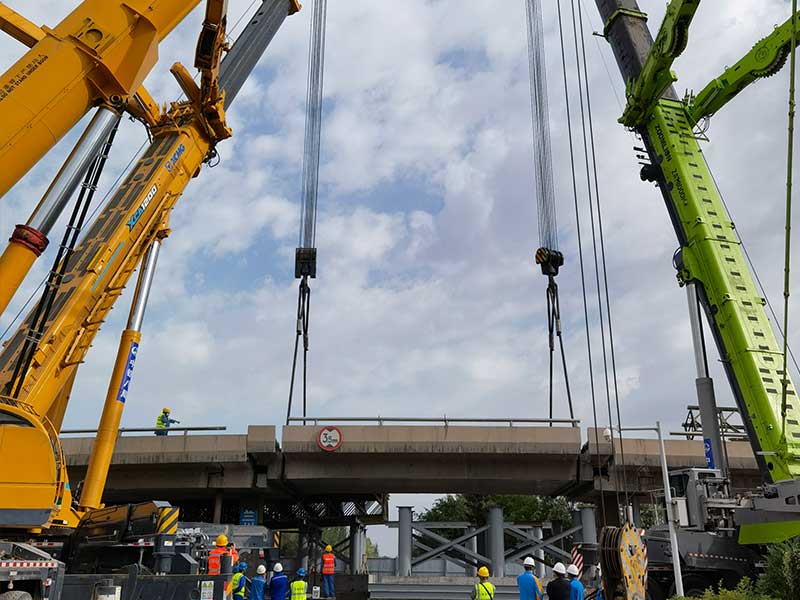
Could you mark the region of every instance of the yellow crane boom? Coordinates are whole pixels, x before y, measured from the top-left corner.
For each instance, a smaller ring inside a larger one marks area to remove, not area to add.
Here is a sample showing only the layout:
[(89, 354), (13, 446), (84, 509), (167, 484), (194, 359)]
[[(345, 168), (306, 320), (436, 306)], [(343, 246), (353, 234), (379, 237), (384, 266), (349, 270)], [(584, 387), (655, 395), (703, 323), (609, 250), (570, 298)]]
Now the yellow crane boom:
[[(296, 0), (264, 0), (253, 23), (263, 25), (249, 33), (247, 29), (220, 67), (218, 97), (211, 97), (207, 90), (216, 88), (216, 76), (198, 88), (178, 62), (171, 68), (190, 100), (174, 103), (151, 130), (153, 141), (76, 247), (52, 300), (51, 310), (41, 332), (32, 332), (33, 310), (0, 353), (0, 485), (0, 527), (18, 529), (61, 526), (75, 527), (84, 509), (98, 508), (125, 398), (115, 392), (122, 379), (119, 371), (128, 367), (131, 343), (138, 343), (138, 335), (124, 335), (117, 367), (107, 398), (100, 429), (109, 435), (99, 436), (90, 462), (87, 485), (80, 502), (81, 512), (74, 508), (58, 434), (75, 374), (105, 318), (148, 249), (168, 234), (169, 214), (192, 178), (197, 176), (218, 141), (231, 135), (225, 124), (224, 108), (242, 85), (254, 64), (286, 17), (300, 9)], [(25, 345), (35, 343), (35, 349), (24, 369), (18, 369)], [(217, 44), (216, 62), (223, 47)], [(200, 105), (191, 99), (205, 99)], [(208, 66), (216, 74), (215, 64)]]
[(0, 28), (31, 48), (0, 77), (0, 160), (4, 166), (0, 173), (0, 197), (4, 194), (95, 105), (103, 103), (121, 107), (135, 94), (158, 59), (158, 44), (201, 0), (85, 0), (54, 28), (38, 27), (0, 2)]

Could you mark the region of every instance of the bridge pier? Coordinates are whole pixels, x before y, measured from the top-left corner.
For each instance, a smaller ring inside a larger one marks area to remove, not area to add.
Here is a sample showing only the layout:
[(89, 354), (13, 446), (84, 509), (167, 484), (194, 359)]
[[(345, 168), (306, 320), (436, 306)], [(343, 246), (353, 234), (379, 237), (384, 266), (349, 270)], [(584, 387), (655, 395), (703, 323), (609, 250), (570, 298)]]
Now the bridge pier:
[(499, 507), (494, 507), (489, 510), (488, 521), (489, 528), (488, 536), (489, 557), (491, 561), (492, 576), (496, 578), (500, 578), (504, 577), (505, 556), (504, 539), (504, 520), (503, 509)]
[(365, 572), (365, 564), (366, 560), (365, 556), (367, 551), (366, 532), (366, 528), (359, 523), (350, 526), (350, 553), (351, 565), (350, 563), (351, 574), (361, 574)]
[(412, 507), (408, 506), (398, 507), (399, 514), (398, 519), (398, 546), (397, 569), (397, 575), (403, 577), (411, 576), (412, 546)]

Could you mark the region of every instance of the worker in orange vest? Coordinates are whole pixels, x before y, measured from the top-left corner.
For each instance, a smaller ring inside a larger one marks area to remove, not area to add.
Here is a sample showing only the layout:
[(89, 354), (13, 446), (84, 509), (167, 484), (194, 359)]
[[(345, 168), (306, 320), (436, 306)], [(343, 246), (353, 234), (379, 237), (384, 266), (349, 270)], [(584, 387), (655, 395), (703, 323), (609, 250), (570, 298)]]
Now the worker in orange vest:
[(335, 598), (334, 580), (335, 564), (335, 556), (331, 545), (327, 545), (325, 548), (325, 552), (322, 556), (322, 565), (323, 593), (324, 597), (331, 599)]
[(234, 549), (232, 553), (229, 547), (227, 535), (221, 534), (215, 539), (215, 548), (209, 551), (207, 573), (210, 575), (219, 575), (221, 572), (221, 557), (224, 555), (230, 555), (232, 567), (237, 562), (238, 558), (238, 554)]

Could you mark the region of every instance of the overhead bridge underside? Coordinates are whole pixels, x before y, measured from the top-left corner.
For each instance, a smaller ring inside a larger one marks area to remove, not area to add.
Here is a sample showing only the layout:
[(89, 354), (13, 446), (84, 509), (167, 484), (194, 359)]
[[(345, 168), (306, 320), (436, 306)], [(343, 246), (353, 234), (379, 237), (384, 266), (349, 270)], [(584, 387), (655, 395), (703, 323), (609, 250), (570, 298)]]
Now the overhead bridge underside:
[[(323, 450), (319, 442), (320, 426), (284, 426), (279, 444), (274, 426), (249, 426), (247, 434), (143, 436), (118, 438), (104, 498), (107, 503), (155, 498), (175, 501), (221, 494), (276, 498), (332, 494), (349, 495), (390, 493), (563, 494), (584, 498), (597, 489), (595, 478), (599, 465), (614, 474), (610, 444), (583, 443), (581, 430), (575, 427), (395, 426), (340, 426), (341, 445), (334, 450)], [(627, 488), (644, 493), (656, 488), (659, 477), (658, 448), (656, 440), (625, 440)], [(735, 487), (744, 487), (758, 481), (757, 467), (748, 443), (728, 444)], [(72, 482), (82, 480), (94, 438), (64, 438), (63, 445)], [(701, 441), (667, 441), (670, 467), (705, 466)], [(591, 429), (583, 439), (595, 440)]]

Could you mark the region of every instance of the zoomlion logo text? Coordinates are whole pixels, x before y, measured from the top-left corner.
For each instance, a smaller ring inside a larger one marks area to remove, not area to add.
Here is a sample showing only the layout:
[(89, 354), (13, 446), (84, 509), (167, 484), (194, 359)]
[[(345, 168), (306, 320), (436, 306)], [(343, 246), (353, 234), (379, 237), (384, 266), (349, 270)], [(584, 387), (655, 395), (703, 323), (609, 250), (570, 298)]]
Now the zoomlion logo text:
[(662, 147), (663, 152), (664, 156), (667, 161), (671, 161), (672, 159), (671, 152), (666, 140), (664, 133), (660, 125), (656, 125), (655, 128), (656, 135)]
[(117, 395), (116, 400), (120, 402), (125, 403), (127, 397), (129, 384), (131, 380), (138, 347), (138, 343), (132, 341), (130, 348), (124, 374), (123, 375)]
[(158, 188), (155, 182), (152, 187), (136, 211), (131, 217), (127, 223), (130, 233), (142, 215), (157, 192)]

